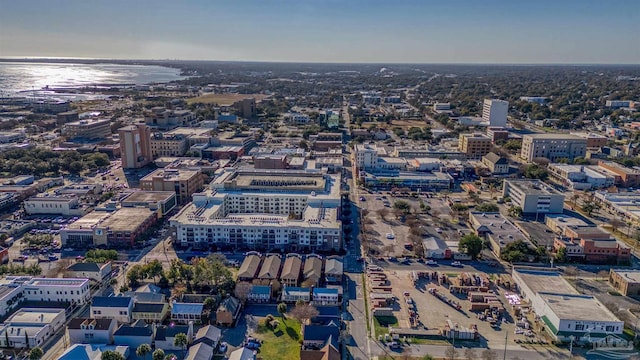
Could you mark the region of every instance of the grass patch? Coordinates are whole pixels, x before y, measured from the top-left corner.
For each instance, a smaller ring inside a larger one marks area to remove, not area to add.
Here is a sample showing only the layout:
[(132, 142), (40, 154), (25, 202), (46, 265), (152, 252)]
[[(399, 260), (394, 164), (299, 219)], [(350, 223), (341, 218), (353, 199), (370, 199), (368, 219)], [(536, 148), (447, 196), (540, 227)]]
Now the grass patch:
[(297, 321), (293, 319), (284, 319), (278, 316), (279, 325), (274, 329), (270, 329), (265, 323), (263, 318), (259, 319), (259, 324), (256, 332), (255, 337), (264, 341), (259, 351), (259, 357), (266, 359), (284, 359), (295, 360), (300, 359), (300, 354), (301, 324)]
[(388, 333), (388, 326), (398, 326), (398, 319), (394, 316), (382, 316), (378, 317), (374, 316), (373, 318), (375, 334), (375, 338), (377, 339), (379, 335), (383, 335)]
[(608, 294), (612, 296), (622, 296), (619, 292), (615, 291), (608, 291)]
[(623, 336), (624, 336), (628, 339), (632, 339), (635, 337), (636, 333), (632, 329), (628, 328), (625, 327), (623, 331)]
[(411, 344), (427, 345), (448, 346), (452, 344), (449, 341), (443, 340), (428, 339), (418, 338), (412, 338), (410, 341)]
[(186, 99), (187, 104), (198, 103), (212, 104), (225, 105), (230, 105), (237, 101), (248, 98), (255, 98), (258, 102), (268, 96), (261, 94), (207, 94), (202, 96)]

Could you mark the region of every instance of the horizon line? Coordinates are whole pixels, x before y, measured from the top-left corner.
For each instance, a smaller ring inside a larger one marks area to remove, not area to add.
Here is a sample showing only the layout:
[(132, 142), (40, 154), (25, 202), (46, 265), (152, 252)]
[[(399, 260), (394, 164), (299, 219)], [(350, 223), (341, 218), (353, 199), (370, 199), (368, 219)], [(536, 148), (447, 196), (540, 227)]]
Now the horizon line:
[(309, 64), (358, 65), (461, 65), (494, 66), (498, 65), (507, 66), (640, 66), (640, 63), (613, 63), (605, 62), (601, 63), (585, 62), (534, 62), (530, 63), (522, 62), (507, 62), (503, 63), (495, 62), (393, 62), (339, 61), (307, 61), (285, 60), (230, 60), (192, 59), (175, 59), (111, 58), (73, 57), (24, 56), (7, 56), (5, 57), (0, 57), (0, 61), (52, 60), (69, 62), (76, 61), (128, 61), (151, 62), (189, 62), (234, 63), (278, 64)]

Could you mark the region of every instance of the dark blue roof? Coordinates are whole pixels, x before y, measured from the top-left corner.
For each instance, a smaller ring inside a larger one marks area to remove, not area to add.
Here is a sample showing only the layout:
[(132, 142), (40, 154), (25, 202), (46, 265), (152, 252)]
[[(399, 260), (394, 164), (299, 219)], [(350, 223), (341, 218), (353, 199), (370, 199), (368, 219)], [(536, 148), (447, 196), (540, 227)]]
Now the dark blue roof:
[(338, 327), (329, 325), (330, 326), (314, 325), (308, 325), (304, 327), (304, 341), (326, 341), (329, 337), (333, 336), (337, 339), (339, 337), (340, 331)]
[(132, 301), (131, 297), (118, 296), (110, 297), (99, 297), (101, 296), (92, 298), (92, 306), (99, 307), (128, 307)]

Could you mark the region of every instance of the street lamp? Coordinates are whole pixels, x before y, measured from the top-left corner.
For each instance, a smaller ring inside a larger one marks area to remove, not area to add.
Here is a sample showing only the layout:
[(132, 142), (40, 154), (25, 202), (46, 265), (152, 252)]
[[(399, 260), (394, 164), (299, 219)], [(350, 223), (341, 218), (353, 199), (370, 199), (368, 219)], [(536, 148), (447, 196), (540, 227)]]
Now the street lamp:
[(569, 358), (570, 360), (572, 359), (572, 355), (573, 341), (575, 340), (575, 336), (573, 335), (572, 335), (569, 337), (570, 341), (570, 354)]

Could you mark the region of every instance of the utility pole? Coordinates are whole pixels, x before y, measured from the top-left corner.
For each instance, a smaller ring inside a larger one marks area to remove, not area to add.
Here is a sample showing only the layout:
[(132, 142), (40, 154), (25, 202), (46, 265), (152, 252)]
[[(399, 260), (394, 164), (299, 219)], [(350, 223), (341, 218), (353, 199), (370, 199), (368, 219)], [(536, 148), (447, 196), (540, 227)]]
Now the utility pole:
[(505, 334), (505, 343), (503, 356), (503, 360), (506, 360), (507, 349), (508, 339), (508, 331), (506, 331)]

